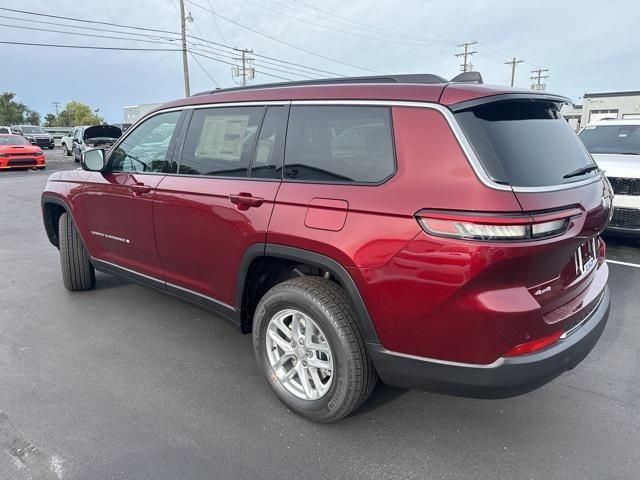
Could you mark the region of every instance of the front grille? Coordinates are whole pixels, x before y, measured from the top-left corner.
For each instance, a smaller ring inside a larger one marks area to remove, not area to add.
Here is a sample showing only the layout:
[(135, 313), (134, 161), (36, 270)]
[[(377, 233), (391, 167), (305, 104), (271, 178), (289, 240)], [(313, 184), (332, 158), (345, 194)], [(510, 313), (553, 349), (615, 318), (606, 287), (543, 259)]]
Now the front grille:
[(36, 142), (38, 146), (49, 146), (51, 140), (42, 138), (43, 139), (36, 139)]
[(27, 156), (31, 157), (35, 154), (31, 153), (23, 153), (13, 152), (8, 154), (10, 155), (8, 156), (15, 157), (22, 157)]
[(8, 162), (8, 166), (18, 166), (31, 165), (35, 165), (37, 161), (33, 158), (29, 159), (10, 159)]
[(640, 179), (636, 179), (615, 177), (608, 177), (608, 179), (611, 184), (615, 194), (626, 195), (640, 195)]
[(614, 211), (613, 216), (609, 224), (610, 227), (618, 228), (633, 229), (640, 229), (640, 210), (635, 209), (621, 208), (615, 208)]

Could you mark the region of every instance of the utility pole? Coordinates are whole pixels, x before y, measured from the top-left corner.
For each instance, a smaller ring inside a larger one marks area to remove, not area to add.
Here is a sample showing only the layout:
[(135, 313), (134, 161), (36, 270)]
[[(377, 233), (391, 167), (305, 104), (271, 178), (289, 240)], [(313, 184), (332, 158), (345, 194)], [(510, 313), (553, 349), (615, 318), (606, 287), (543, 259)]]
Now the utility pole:
[(542, 83), (541, 84), (541, 80), (548, 78), (548, 75), (542, 75), (550, 71), (548, 69), (544, 69), (538, 68), (537, 70), (533, 70), (530, 72), (534, 75), (529, 78), (534, 82), (530, 87), (534, 90), (540, 90), (542, 91), (546, 89), (546, 84)]
[(469, 47), (478, 43), (476, 40), (472, 42), (465, 42), (456, 46), (460, 48), (464, 48), (464, 51), (459, 53), (454, 56), (459, 57), (463, 57), (463, 63), (460, 67), (460, 70), (463, 72), (471, 71), (474, 67), (467, 61), (469, 57), (478, 52), (474, 51), (469, 51)]
[(255, 68), (251, 66), (254, 59), (246, 55), (254, 52), (249, 49), (241, 49), (235, 48), (234, 50), (240, 52), (240, 57), (234, 57), (234, 61), (240, 62), (240, 65), (232, 68), (232, 74), (234, 78), (241, 78), (240, 84), (244, 86), (255, 78)]
[(510, 64), (511, 66), (511, 82), (510, 84), (512, 88), (514, 86), (515, 76), (515, 69), (517, 64), (523, 62), (523, 60), (516, 60), (516, 57), (513, 57), (512, 61), (506, 62), (504, 63), (506, 64)]
[[(184, 82), (185, 96), (190, 98), (190, 87), (188, 66), (188, 62), (186, 40), (186, 21), (189, 20), (185, 16), (184, 0), (179, 0), (181, 21), (181, 36), (182, 50), (183, 64)], [(189, 13), (189, 19), (193, 19)]]
[(60, 126), (59, 115), (59, 107), (61, 104), (60, 102), (54, 101), (50, 103), (55, 107), (56, 113), (56, 120), (57, 126)]

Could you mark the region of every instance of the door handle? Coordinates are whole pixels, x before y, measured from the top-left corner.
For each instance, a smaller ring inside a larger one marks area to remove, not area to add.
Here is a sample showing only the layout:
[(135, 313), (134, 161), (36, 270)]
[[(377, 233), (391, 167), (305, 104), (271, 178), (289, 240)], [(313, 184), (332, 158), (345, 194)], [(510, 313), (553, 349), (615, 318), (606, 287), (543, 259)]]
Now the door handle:
[(264, 199), (260, 197), (253, 197), (250, 193), (242, 192), (237, 194), (230, 194), (229, 197), (230, 202), (237, 206), (237, 208), (241, 210), (245, 210), (251, 207), (258, 207), (264, 203)]
[(147, 193), (149, 193), (152, 189), (153, 188), (149, 186), (142, 183), (137, 183), (130, 186), (131, 191), (136, 195), (141, 195)]

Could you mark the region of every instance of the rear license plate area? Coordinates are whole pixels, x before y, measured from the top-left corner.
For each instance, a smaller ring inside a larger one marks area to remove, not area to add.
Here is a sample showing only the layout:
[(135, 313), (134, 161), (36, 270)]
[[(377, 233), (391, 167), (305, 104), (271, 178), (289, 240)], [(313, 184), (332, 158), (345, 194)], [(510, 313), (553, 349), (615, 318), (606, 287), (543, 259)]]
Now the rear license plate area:
[(576, 271), (576, 276), (581, 277), (589, 273), (595, 266), (597, 262), (597, 237), (595, 237), (590, 239), (579, 247), (574, 255), (574, 260)]

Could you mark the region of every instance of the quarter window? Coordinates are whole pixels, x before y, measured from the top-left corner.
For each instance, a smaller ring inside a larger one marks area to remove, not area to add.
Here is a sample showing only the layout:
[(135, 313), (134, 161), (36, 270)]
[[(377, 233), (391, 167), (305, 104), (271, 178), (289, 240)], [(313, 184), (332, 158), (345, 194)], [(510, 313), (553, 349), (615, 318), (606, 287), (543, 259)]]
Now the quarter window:
[(181, 157), (179, 170), (180, 174), (240, 177), (246, 177), (251, 160), (259, 126), (265, 111), (265, 107), (222, 107), (195, 110), (188, 129)]
[(110, 159), (110, 170), (116, 172), (161, 173), (175, 173), (175, 164), (170, 163), (169, 153), (169, 147), (174, 136), (176, 124), (182, 112), (174, 111), (153, 116), (139, 125), (114, 149)]
[(348, 106), (293, 106), (290, 114), (285, 157), (284, 180), (339, 183), (379, 183), (390, 177), (395, 169), (390, 111), (388, 107)]

